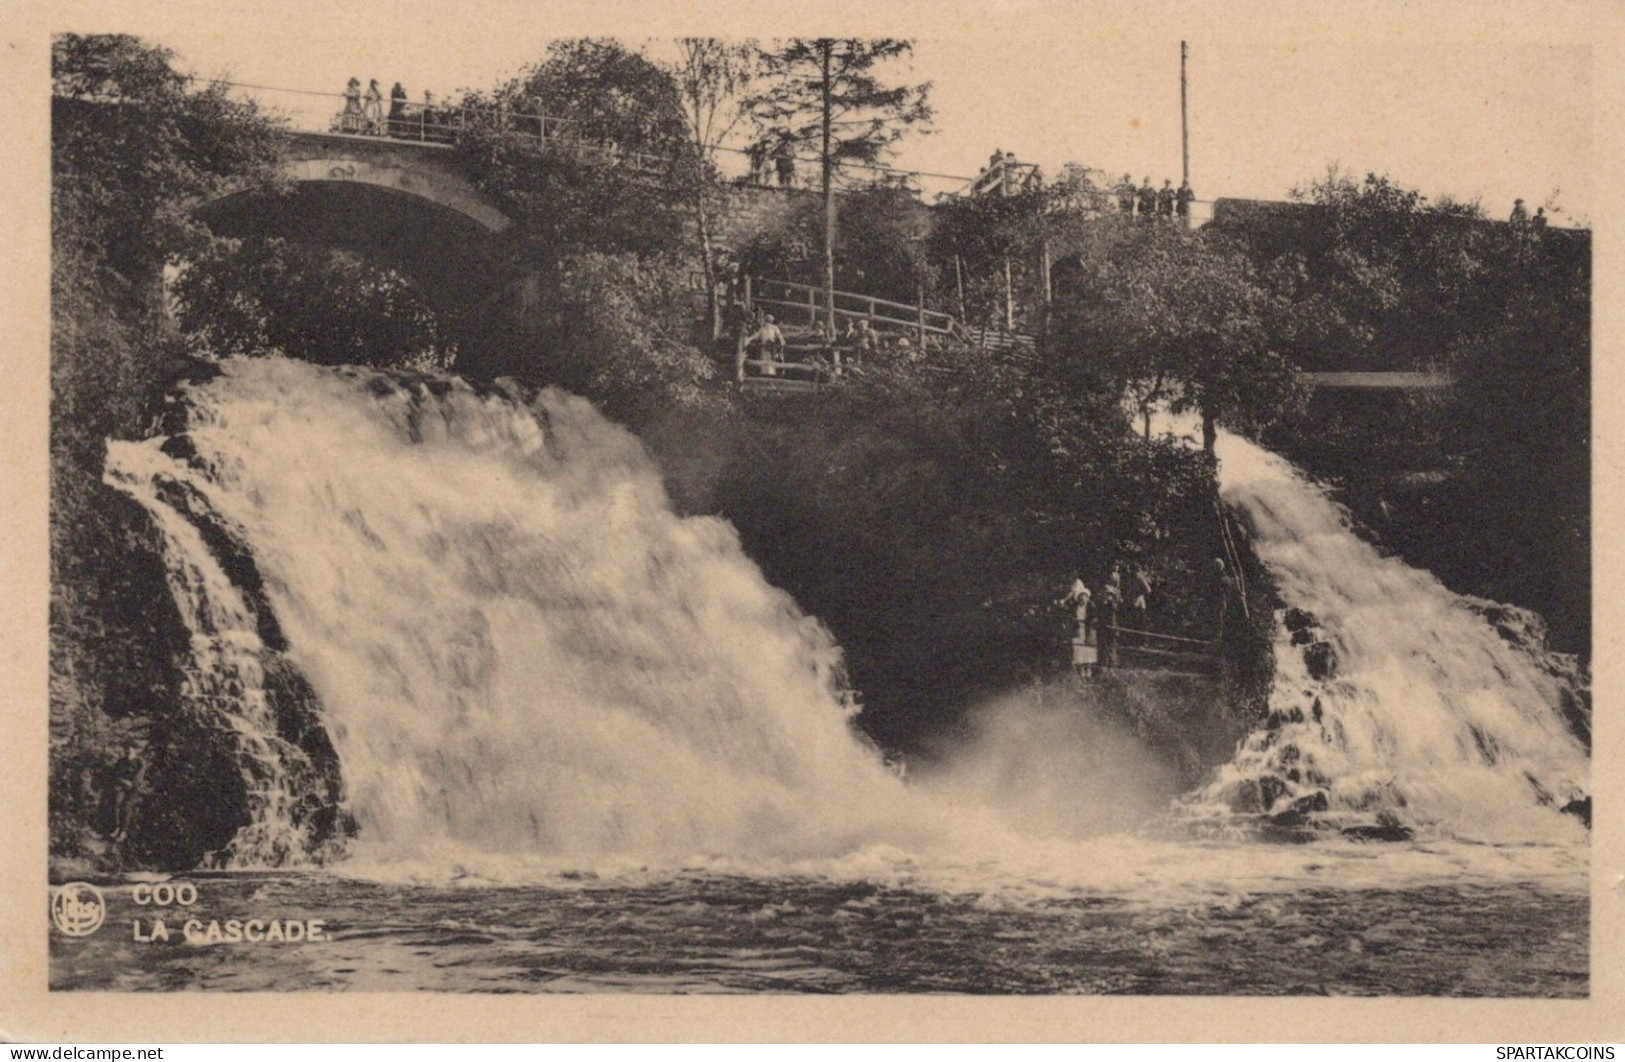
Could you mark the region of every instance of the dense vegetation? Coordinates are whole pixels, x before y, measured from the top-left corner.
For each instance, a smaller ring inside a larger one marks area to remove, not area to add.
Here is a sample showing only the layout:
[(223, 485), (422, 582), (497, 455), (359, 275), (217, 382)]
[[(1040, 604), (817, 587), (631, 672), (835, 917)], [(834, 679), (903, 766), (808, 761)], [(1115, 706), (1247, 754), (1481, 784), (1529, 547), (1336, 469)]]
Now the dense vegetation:
[[(54, 856), (98, 856), (115, 836), (128, 859), (182, 864), (231, 839), (242, 798), (231, 794), (236, 775), (201, 722), (178, 711), (176, 660), (188, 644), (168, 595), (152, 529), (137, 506), (101, 483), (104, 439), (144, 437), (164, 392), (186, 365), (183, 346), (164, 321), (160, 284), (165, 263), (203, 247), (208, 235), (186, 210), (188, 200), (234, 179), (269, 182), (276, 151), (272, 128), (247, 106), (230, 101), (217, 86), (194, 87), (172, 69), (168, 54), (125, 36), (81, 37), (60, 37), (53, 54), (53, 179), (51, 496), (51, 836)], [(199, 814), (183, 831), (158, 818), (120, 821), (144, 761), (143, 787)]]
[(1335, 485), (1369, 529), (1408, 560), (1437, 572), (1452, 588), (1535, 609), (1550, 622), (1555, 648), (1587, 655), (1590, 647), (1590, 238), (1584, 230), (1550, 230), (1491, 223), (1469, 204), (1433, 203), (1383, 177), (1332, 175), (1300, 192), (1301, 207), (1236, 219), (1229, 234), (1302, 310), (1303, 326), (1283, 344), (1296, 363), (1311, 368), (1428, 368), (1449, 372), (1457, 382), (1447, 393), (1416, 395), (1323, 394), (1266, 433), (1264, 439)]

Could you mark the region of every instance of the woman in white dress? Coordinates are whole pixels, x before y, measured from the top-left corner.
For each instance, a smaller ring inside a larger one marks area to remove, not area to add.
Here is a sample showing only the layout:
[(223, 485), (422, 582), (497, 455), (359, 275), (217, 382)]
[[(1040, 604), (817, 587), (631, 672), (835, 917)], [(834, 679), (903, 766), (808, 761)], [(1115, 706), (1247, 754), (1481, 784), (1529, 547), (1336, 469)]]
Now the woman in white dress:
[(382, 135), (384, 131), (382, 101), (383, 97), (376, 79), (371, 79), (365, 96), (363, 109), (365, 132), (371, 135)]

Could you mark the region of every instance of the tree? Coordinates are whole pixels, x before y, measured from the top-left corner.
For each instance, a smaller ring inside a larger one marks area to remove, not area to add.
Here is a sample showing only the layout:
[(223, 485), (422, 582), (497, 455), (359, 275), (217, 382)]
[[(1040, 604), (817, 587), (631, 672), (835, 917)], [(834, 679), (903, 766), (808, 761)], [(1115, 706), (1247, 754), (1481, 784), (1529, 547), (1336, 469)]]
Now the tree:
[(694, 199), (701, 261), (710, 297), (712, 339), (720, 338), (722, 328), (721, 302), (718, 296), (719, 280), (712, 240), (709, 199), (713, 193), (716, 152), (745, 116), (740, 97), (755, 73), (755, 42), (728, 43), (714, 38), (679, 38), (680, 57), (670, 68), (681, 98), (683, 112), (694, 156), (705, 171), (702, 179), (694, 181)]
[(491, 93), (469, 94), (462, 103), (468, 124), (459, 140), (475, 182), (517, 218), (515, 249), (533, 265), (547, 269), (561, 257), (580, 252), (670, 254), (692, 246), (686, 223), (697, 184), (705, 179), (691, 141), (679, 90), (670, 72), (614, 40), (574, 39), (552, 43), (543, 61)]
[(1116, 254), (1099, 264), (1057, 321), (1054, 347), (1065, 354), (1073, 372), (1089, 378), (1108, 378), (1137, 402), (1144, 418), (1154, 402), (1167, 399), (1173, 412), (1196, 410), (1202, 417), (1204, 448), (1211, 453), (1220, 421), (1251, 425), (1268, 422), (1298, 399), (1294, 368), (1278, 349), (1293, 338), (1297, 325), (1288, 303), (1261, 281), (1250, 261), (1238, 250), (1218, 240), (1161, 227), (1120, 244)]
[(884, 38), (870, 39), (793, 38), (759, 53), (767, 89), (751, 97), (747, 104), (764, 135), (789, 145), (812, 144), (818, 152), (824, 213), (823, 251), (826, 328), (833, 332), (837, 228), (835, 177), (845, 165), (875, 163), (913, 126), (930, 120), (932, 113), (928, 100), (930, 83), (886, 87), (873, 72), (880, 64), (903, 57), (912, 51), (911, 41)]
[(173, 54), (128, 35), (63, 35), (52, 43), (52, 133), (53, 225), (56, 235), (134, 284), (154, 283), (165, 261), (206, 240), (207, 229), (190, 215), (189, 204), (232, 180), (272, 185), (280, 147), (275, 128), (252, 103), (231, 99), (222, 83), (199, 86), (172, 67)]

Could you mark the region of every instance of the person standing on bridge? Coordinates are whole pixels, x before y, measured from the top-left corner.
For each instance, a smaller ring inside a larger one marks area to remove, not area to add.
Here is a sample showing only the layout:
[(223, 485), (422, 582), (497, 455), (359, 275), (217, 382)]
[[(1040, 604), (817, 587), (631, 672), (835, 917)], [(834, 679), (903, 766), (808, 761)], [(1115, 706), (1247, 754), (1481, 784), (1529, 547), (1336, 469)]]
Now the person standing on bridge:
[(796, 167), (792, 143), (787, 137), (779, 140), (773, 152), (773, 159), (779, 188), (790, 188), (794, 184)]
[(1149, 176), (1146, 176), (1138, 191), (1138, 211), (1140, 219), (1148, 222), (1154, 220), (1157, 200), (1157, 195)]
[(407, 101), (407, 94), (401, 82), (395, 82), (390, 95), (390, 105), (388, 117), (388, 132), (391, 137), (403, 137), (405, 133), (405, 112)]
[(1171, 179), (1165, 179), (1162, 189), (1158, 191), (1156, 198), (1156, 209), (1159, 219), (1170, 222), (1173, 220), (1176, 195), (1171, 183)]
[(1115, 190), (1117, 202), (1120, 211), (1124, 216), (1133, 217), (1135, 202), (1135, 186), (1130, 174), (1125, 173), (1121, 182), (1116, 185)]
[(344, 94), (344, 107), (340, 118), (339, 131), (343, 133), (356, 134), (361, 132), (363, 120), (360, 81), (352, 76), (347, 83)]
[(383, 135), (383, 124), (382, 94), (376, 79), (370, 79), (363, 106), (364, 132), (370, 135)]
[(1175, 195), (1176, 212), (1182, 225), (1188, 228), (1190, 223), (1191, 206), (1195, 199), (1194, 193), (1187, 178), (1182, 183)]

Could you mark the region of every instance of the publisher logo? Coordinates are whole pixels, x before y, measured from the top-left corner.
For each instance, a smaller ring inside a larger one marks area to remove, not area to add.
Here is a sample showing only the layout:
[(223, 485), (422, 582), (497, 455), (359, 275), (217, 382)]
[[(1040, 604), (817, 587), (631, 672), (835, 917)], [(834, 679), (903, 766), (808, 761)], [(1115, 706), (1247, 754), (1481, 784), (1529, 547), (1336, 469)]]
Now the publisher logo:
[(65, 935), (75, 937), (88, 936), (101, 927), (105, 916), (105, 903), (99, 889), (90, 883), (72, 882), (54, 889), (51, 900), (51, 917), (56, 928)]

